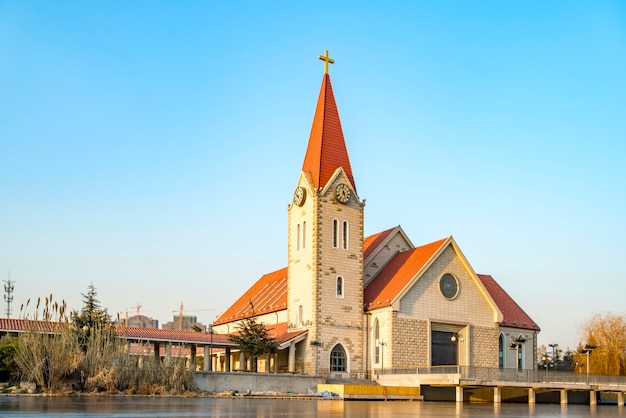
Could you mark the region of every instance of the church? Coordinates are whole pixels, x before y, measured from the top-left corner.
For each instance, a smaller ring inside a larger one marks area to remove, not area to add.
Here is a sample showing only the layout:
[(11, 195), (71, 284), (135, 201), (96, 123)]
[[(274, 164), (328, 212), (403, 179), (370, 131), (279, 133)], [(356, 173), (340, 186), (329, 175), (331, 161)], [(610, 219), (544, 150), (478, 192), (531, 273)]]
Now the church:
[[(235, 332), (241, 320), (252, 317), (264, 324), (279, 344), (277, 352), (258, 360), (258, 370), (274, 373), (284, 372), (333, 377), (374, 379), (381, 373), (400, 373), (404, 370), (448, 366), (463, 366), (491, 368), (534, 369), (536, 364), (537, 336), (540, 328), (490, 275), (477, 274), (452, 236), (416, 246), (399, 225), (367, 237), (364, 236), (364, 200), (358, 194), (357, 173), (353, 173), (328, 70), (333, 61), (326, 52), (320, 58), (324, 63), (324, 73), (301, 173), (293, 173), (296, 180), (292, 201), (287, 208), (288, 266), (262, 276), (213, 323), (214, 333), (227, 334)], [(234, 351), (214, 354), (212, 369), (218, 371), (251, 370), (250, 359)]]

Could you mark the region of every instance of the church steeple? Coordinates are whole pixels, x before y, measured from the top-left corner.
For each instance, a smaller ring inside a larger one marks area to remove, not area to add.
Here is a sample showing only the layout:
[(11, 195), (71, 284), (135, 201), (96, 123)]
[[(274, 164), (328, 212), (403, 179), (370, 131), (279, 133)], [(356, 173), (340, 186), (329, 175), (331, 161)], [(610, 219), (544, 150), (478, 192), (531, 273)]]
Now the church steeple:
[(317, 374), (319, 370), (327, 370), (344, 377), (355, 376), (363, 372), (365, 363), (363, 331), (365, 323), (363, 315), (363, 228), (364, 204), (357, 195), (352, 171), (328, 72), (328, 65), (333, 63), (327, 52), (319, 58), (324, 61), (325, 69), (305, 158), (292, 203), (288, 207), (288, 321), (291, 328), (307, 330), (307, 340), (303, 342), (306, 352), (301, 356), (304, 373)]
[[(324, 187), (337, 168), (342, 167), (355, 191), (356, 187), (354, 180), (337, 108), (333, 92), (329, 74), (325, 73), (323, 78), (312, 127), (302, 170), (309, 173), (315, 187), (319, 190)], [(326, 66), (333, 61), (326, 56), (324, 60)]]

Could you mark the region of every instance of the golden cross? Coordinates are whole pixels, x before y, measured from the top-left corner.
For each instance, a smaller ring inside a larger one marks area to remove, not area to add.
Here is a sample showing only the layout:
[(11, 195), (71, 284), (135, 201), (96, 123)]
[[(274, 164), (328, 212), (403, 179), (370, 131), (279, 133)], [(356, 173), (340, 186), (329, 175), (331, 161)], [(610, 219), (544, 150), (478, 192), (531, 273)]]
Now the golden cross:
[(318, 58), (323, 61), (324, 61), (324, 74), (328, 74), (328, 64), (334, 64), (334, 59), (329, 58), (328, 51), (329, 50), (325, 50), (323, 57), (321, 54)]

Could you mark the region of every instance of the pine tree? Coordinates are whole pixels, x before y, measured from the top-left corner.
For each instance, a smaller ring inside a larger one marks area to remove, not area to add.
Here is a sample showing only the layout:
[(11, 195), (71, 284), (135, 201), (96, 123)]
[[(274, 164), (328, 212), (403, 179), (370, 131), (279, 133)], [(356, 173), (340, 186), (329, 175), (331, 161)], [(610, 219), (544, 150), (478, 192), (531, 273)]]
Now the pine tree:
[(262, 355), (270, 353), (278, 347), (278, 344), (274, 338), (270, 337), (269, 332), (265, 326), (261, 323), (257, 322), (255, 317), (250, 317), (241, 321), (237, 328), (238, 334), (228, 336), (231, 342), (238, 344), (241, 351), (252, 359), (251, 366), (253, 372), (257, 372), (257, 358)]
[(109, 315), (106, 309), (102, 309), (99, 301), (97, 298), (97, 292), (93, 282), (89, 284), (87, 293), (81, 293), (83, 300), (83, 307), (80, 312), (74, 311), (70, 315), (77, 332), (79, 333), (81, 346), (85, 349), (86, 343), (91, 335), (110, 332), (112, 323)]

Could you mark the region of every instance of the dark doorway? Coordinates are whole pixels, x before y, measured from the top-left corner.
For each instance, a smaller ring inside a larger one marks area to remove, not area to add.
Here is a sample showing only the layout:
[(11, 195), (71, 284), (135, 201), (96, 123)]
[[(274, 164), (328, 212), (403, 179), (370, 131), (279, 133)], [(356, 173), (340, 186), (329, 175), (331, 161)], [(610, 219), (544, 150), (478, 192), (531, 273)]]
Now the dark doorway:
[(436, 331), (432, 331), (431, 338), (431, 366), (452, 365), (458, 365), (458, 342), (453, 342), (452, 340), (453, 332)]

